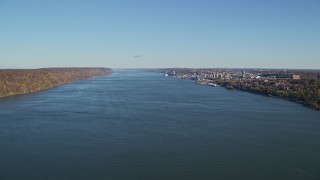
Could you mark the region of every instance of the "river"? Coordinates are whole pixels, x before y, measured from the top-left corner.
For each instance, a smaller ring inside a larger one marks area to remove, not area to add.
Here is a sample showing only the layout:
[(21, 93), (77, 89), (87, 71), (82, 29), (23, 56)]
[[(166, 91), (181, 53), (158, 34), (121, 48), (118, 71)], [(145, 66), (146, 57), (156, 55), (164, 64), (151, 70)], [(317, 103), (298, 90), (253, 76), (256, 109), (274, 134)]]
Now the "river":
[(231, 91), (224, 88), (215, 88), (197, 84), (193, 81), (167, 77), (159, 73), (118, 70), (111, 75), (73, 82), (52, 89), (30, 94), (0, 98), (0, 180), (13, 180), (30, 179), (34, 180), (95, 179), (108, 179), (112, 180), (123, 179), (137, 180), (170, 179), (197, 179), (206, 180), (219, 179), (223, 180), (244, 179), (249, 180), (320, 179), (320, 111), (313, 110), (291, 102), (240, 91)]

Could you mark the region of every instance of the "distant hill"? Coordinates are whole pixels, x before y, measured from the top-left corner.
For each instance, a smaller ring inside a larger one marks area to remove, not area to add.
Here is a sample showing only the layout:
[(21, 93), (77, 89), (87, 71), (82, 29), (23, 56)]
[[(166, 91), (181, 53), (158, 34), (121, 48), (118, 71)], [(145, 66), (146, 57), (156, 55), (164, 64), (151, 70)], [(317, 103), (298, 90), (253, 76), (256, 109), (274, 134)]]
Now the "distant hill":
[(67, 83), (73, 81), (77, 80), (90, 78), (98, 76), (107, 75), (112, 73), (112, 70), (108, 68), (44, 68), (40, 69), (24, 69), (4, 70), (0, 70), (0, 97), (10, 96), (19, 94), (23, 94), (47, 89)]

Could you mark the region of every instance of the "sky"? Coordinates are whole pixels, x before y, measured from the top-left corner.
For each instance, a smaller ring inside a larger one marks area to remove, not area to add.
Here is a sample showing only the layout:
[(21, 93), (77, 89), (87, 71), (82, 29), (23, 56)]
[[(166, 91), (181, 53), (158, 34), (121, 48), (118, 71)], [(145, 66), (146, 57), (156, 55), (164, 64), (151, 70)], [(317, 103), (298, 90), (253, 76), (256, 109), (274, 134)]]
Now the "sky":
[(100, 67), (123, 68), (150, 68), (173, 67), (200, 68), (295, 68), (320, 69), (320, 0), (100, 0), (0, 0), (0, 68), (30, 68), (53, 67)]

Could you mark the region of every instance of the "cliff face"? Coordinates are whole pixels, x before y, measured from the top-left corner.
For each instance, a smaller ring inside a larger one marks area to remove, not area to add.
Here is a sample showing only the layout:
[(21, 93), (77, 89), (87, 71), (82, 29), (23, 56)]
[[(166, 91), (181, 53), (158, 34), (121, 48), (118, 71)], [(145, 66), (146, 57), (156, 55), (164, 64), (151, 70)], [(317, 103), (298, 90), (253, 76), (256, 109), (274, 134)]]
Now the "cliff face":
[(63, 84), (73, 81), (83, 79), (110, 74), (112, 73), (112, 70), (108, 68), (45, 68), (43, 69), (34, 69), (26, 70), (28, 69), (10, 70), (0, 70), (0, 97), (10, 96), (12, 95), (23, 94), (42, 90), (47, 89)]

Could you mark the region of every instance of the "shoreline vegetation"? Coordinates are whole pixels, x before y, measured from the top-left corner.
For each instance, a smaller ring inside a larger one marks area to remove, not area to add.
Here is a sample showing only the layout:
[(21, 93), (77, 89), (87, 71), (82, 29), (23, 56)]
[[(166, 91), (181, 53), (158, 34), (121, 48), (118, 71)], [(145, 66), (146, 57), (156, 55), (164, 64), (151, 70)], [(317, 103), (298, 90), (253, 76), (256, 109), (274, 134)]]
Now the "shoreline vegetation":
[(238, 90), (270, 97), (273, 97), (289, 101), (294, 102), (313, 109), (320, 110), (320, 70), (295, 70), (263, 69), (194, 69), (175, 68), (171, 69), (157, 69), (152, 71), (164, 73), (167, 76), (171, 76), (180, 78), (194, 80), (197, 84), (208, 85), (214, 87), (223, 87), (230, 90)]
[(70, 68), (52, 68), (30, 69), (6, 69), (0, 70), (0, 98), (3, 97), (30, 93), (48, 89), (77, 80), (86, 79), (98, 76), (112, 74), (112, 69), (106, 68), (79, 68), (74, 67)]

